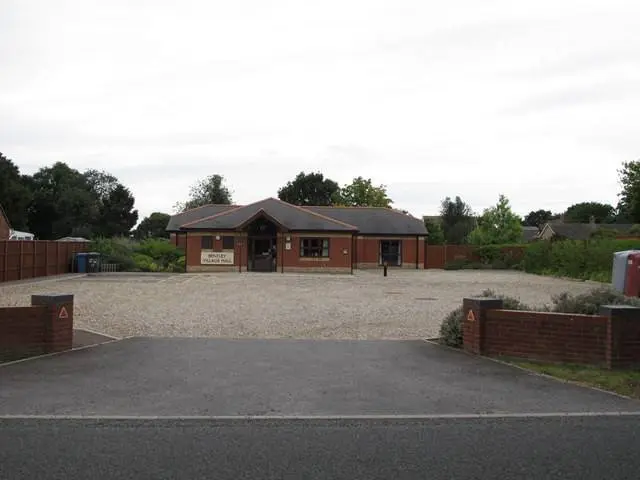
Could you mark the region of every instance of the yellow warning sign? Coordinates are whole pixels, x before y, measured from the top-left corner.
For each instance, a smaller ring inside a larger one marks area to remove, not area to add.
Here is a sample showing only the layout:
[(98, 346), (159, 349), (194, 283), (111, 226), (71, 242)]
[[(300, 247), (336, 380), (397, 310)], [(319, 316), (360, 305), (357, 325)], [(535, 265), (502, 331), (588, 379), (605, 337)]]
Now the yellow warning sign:
[(474, 310), (469, 310), (469, 312), (467, 316), (467, 320), (471, 322), (474, 322), (476, 320), (475, 315), (473, 311)]
[(62, 306), (59, 312), (58, 318), (61, 319), (68, 319), (69, 317), (66, 307)]

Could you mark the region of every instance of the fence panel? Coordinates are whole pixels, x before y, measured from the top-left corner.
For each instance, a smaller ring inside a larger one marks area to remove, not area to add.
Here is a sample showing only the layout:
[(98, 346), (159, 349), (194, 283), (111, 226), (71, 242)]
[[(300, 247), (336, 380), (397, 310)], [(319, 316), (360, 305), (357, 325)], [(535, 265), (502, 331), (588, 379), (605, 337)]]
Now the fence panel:
[(71, 261), (74, 253), (88, 251), (89, 244), (85, 242), (63, 242), (39, 240), (30, 241), (7, 240), (9, 241), (0, 241), (0, 282), (6, 282), (67, 273), (71, 272)]

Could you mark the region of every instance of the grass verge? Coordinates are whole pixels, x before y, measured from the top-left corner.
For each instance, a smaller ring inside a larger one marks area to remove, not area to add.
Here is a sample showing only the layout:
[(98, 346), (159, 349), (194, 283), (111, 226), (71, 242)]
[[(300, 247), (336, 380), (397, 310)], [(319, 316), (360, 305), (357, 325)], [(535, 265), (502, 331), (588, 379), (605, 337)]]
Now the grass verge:
[(557, 378), (595, 387), (631, 397), (640, 399), (640, 370), (611, 370), (595, 367), (581, 365), (567, 364), (556, 364), (532, 362), (517, 360), (509, 360), (509, 362), (524, 368), (540, 373), (549, 375)]

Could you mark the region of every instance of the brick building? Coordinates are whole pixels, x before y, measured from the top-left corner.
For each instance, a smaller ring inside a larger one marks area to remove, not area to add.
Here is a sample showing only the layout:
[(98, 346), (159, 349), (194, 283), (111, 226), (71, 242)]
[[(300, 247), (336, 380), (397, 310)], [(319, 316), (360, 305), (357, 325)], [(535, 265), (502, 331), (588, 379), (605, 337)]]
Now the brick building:
[(0, 204), (0, 241), (8, 240), (11, 234), (11, 226), (9, 220)]
[(167, 226), (173, 242), (185, 249), (187, 272), (226, 271), (239, 271), (292, 272), (301, 271), (350, 272), (355, 268), (376, 268), (387, 262), (388, 266), (419, 269), (424, 267), (424, 248), (427, 232), (422, 220), (388, 208), (295, 206), (273, 198), (269, 198), (246, 206), (224, 205), (207, 205), (172, 216)]

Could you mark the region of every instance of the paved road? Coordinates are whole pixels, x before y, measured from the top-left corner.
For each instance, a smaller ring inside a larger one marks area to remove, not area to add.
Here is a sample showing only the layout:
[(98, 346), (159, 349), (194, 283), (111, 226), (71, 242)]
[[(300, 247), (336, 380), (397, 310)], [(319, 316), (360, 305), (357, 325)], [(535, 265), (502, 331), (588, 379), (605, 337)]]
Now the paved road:
[(68, 420), (0, 420), (0, 478), (49, 480), (85, 478), (96, 479), (207, 479), (225, 480), (254, 479), (367, 479), (559, 479), (636, 479), (640, 470), (640, 417), (588, 417), (572, 418), (438, 419), (418, 421), (262, 421), (258, 422), (198, 420), (114, 421)]
[(191, 415), (387, 415), (561, 412), (640, 411), (640, 403), (611, 395), (535, 376), (513, 368), (420, 341), (244, 340), (134, 338), (51, 357), (0, 367), (0, 415), (148, 415), (152, 416)]

